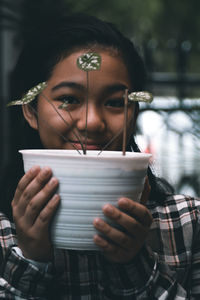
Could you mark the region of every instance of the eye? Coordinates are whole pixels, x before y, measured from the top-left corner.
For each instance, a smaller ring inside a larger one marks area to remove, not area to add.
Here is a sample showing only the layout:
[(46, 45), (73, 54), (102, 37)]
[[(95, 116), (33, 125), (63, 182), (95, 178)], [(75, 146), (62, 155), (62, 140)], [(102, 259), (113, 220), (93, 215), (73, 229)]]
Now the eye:
[(115, 108), (123, 108), (124, 106), (124, 98), (116, 98), (114, 99), (110, 99), (106, 101), (105, 106), (107, 106)]
[(74, 96), (65, 95), (61, 95), (63, 96), (60, 96), (55, 99), (56, 101), (60, 101), (67, 105), (68, 104), (78, 104), (80, 103), (79, 99)]

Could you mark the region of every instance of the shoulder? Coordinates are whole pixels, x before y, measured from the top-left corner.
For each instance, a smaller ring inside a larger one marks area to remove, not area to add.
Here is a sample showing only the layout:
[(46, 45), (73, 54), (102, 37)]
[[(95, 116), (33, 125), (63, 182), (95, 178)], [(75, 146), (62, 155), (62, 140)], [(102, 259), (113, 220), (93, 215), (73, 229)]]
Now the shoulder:
[(187, 222), (188, 221), (196, 220), (196, 219), (200, 218), (200, 198), (197, 198), (191, 197), (187, 195), (171, 195), (166, 197), (164, 203), (160, 204), (153, 202), (148, 203), (148, 207), (152, 214), (154, 218), (159, 216), (159, 218), (170, 219), (183, 219)]
[(12, 223), (9, 219), (4, 213), (0, 212), (0, 220), (1, 230), (5, 228), (10, 228), (14, 229), (15, 228), (14, 223)]
[(165, 201), (161, 204), (151, 201), (148, 206), (153, 216), (153, 221), (148, 239), (148, 243), (154, 252), (158, 253), (161, 261), (164, 261), (171, 266), (177, 268), (182, 268), (182, 270), (186, 270), (193, 259), (199, 260), (198, 255), (192, 257), (194, 252), (199, 253), (200, 223), (200, 199), (184, 195), (172, 195), (165, 198)]
[(0, 212), (0, 245), (2, 249), (9, 248), (7, 247), (13, 246), (17, 244), (16, 237), (16, 233), (14, 224), (11, 222), (10, 221), (4, 214)]

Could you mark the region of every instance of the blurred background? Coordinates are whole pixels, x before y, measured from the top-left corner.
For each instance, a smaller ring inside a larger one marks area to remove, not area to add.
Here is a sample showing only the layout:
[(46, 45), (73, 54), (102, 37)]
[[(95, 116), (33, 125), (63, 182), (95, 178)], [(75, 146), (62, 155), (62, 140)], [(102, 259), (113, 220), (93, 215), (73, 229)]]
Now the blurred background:
[(200, 0), (194, 0), (113, 0), (83, 0), (79, 1), (69, 0), (0, 0), (0, 142), (0, 184), (15, 149), (15, 143), (20, 134), (17, 130), (16, 117), (12, 109), (7, 109), (6, 104), (11, 100), (10, 78), (22, 45), (26, 36), (24, 28), (34, 27), (36, 23), (42, 22), (65, 10), (69, 14), (73, 12), (83, 12), (94, 15), (114, 23), (128, 36), (135, 42), (145, 61), (148, 72), (148, 88), (154, 95), (154, 102), (150, 104), (142, 104), (137, 131), (137, 141), (142, 151), (151, 152), (153, 156), (152, 163), (156, 174), (165, 178), (175, 187), (176, 192), (187, 193), (191, 195), (200, 195), (200, 97)]

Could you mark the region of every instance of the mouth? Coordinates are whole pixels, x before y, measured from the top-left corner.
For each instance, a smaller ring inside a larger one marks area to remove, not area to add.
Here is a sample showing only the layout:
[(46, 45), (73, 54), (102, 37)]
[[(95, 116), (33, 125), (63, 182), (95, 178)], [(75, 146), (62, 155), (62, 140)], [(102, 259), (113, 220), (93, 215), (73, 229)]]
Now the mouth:
[(94, 143), (95, 142), (88, 142), (87, 144), (83, 143), (82, 142), (82, 146), (80, 142), (72, 141), (69, 143), (73, 144), (74, 147), (79, 150), (84, 150), (82, 149), (91, 150), (100, 150), (104, 147), (102, 145)]

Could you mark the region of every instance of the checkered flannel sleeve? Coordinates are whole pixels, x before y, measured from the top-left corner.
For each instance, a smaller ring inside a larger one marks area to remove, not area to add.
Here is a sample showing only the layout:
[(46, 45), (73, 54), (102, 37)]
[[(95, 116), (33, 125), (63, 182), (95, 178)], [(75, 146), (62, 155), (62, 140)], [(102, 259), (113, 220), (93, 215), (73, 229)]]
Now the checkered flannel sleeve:
[(14, 229), (10, 222), (1, 214), (0, 216), (1, 234), (0, 243), (1, 241), (0, 256), (0, 299), (14, 299), (12, 300), (27, 299), (33, 300), (40, 299), (46, 299), (46, 293), (51, 282), (52, 277), (50, 270), (51, 266), (41, 271), (35, 266), (22, 258), (12, 250), (12, 247), (16, 246), (16, 242)]
[(187, 293), (185, 289), (177, 282), (176, 277), (176, 273), (170, 270), (168, 266), (164, 264), (159, 264), (155, 253), (151, 253), (150, 249), (144, 247), (141, 252), (134, 260), (133, 264), (121, 265), (113, 265), (107, 268), (106, 275), (107, 273), (107, 285), (105, 285), (105, 293), (108, 299), (124, 300), (143, 299), (175, 299), (180, 300), (187, 299)]
[(150, 208), (154, 218), (154, 223), (151, 231), (152, 236), (156, 236), (157, 244), (154, 244), (154, 250), (150, 247), (145, 245), (133, 262), (125, 265), (105, 263), (105, 273), (106, 275), (104, 284), (106, 294), (108, 299), (124, 299), (128, 300), (139, 299), (174, 299), (178, 300), (189, 299), (200, 299), (200, 209), (200, 200), (179, 196), (174, 196), (161, 207), (156, 206)]

